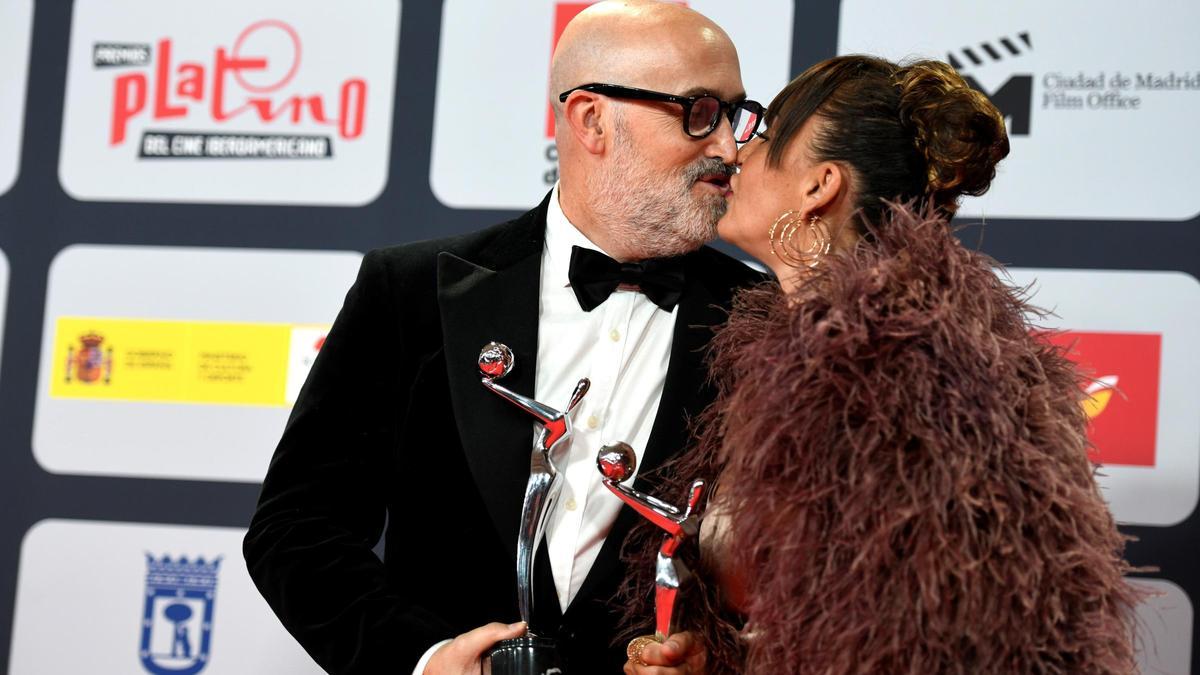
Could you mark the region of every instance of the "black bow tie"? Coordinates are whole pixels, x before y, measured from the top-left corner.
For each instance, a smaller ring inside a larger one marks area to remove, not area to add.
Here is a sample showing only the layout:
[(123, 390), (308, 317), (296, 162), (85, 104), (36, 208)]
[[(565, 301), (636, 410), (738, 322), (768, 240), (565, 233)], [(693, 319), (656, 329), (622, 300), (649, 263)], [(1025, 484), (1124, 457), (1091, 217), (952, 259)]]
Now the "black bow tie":
[(651, 259), (635, 263), (620, 263), (597, 251), (573, 246), (569, 272), (570, 283), (582, 309), (588, 312), (601, 304), (622, 284), (635, 286), (650, 300), (665, 311), (671, 311), (680, 299), (685, 281), (681, 258)]

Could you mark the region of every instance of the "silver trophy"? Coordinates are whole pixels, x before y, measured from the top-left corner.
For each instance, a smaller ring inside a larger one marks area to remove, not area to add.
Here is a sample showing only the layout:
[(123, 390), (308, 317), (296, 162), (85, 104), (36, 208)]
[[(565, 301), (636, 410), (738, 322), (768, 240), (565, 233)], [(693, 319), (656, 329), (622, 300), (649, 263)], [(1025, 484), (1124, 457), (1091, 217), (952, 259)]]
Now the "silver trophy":
[[(536, 551), (542, 540), (546, 523), (559, 494), (563, 480), (553, 461), (553, 452), (571, 437), (572, 429), (570, 414), (587, 393), (591, 382), (586, 378), (579, 379), (564, 413), (513, 391), (495, 382), (509, 373), (515, 364), (512, 350), (500, 343), (490, 341), (481, 351), (478, 362), (482, 385), (530, 415), (541, 425), (530, 459), (530, 473), (525, 490), (517, 548), (516, 564), (519, 612), (522, 621), (531, 626), (533, 599), (533, 570)], [(541, 675), (545, 673), (562, 673), (554, 640), (535, 635), (531, 628), (525, 636), (500, 642), (485, 658), (485, 668), (489, 665), (493, 675)]]
[(597, 466), (603, 477), (603, 484), (626, 504), (666, 532), (656, 558), (655, 597), (656, 641), (663, 642), (670, 635), (678, 631), (676, 607), (681, 589), (693, 577), (683, 559), (676, 558), (676, 553), (684, 542), (698, 533), (700, 511), (699, 506), (707, 484), (700, 478), (691, 483), (685, 507), (680, 508), (621, 484), (636, 470), (636, 457), (632, 448), (625, 443), (619, 442), (601, 448), (597, 457)]

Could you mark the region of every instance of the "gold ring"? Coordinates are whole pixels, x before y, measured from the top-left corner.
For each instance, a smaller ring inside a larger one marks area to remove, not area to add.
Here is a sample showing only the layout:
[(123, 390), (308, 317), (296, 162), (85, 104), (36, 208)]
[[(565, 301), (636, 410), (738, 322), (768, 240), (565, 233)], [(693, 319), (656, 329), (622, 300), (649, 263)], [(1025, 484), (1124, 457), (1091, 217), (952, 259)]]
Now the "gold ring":
[(634, 664), (642, 666), (648, 666), (641, 657), (643, 651), (647, 646), (658, 642), (656, 636), (650, 635), (644, 635), (633, 638), (627, 645), (627, 657)]

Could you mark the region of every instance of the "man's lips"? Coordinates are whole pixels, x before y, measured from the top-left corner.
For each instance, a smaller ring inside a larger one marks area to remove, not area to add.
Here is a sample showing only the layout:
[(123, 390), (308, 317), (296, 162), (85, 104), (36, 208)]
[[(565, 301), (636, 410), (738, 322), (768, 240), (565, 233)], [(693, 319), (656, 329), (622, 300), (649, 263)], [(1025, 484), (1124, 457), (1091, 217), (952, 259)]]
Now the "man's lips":
[(728, 196), (732, 192), (730, 186), (730, 177), (723, 173), (711, 173), (704, 175), (697, 179), (697, 183), (702, 183), (710, 186), (724, 196)]

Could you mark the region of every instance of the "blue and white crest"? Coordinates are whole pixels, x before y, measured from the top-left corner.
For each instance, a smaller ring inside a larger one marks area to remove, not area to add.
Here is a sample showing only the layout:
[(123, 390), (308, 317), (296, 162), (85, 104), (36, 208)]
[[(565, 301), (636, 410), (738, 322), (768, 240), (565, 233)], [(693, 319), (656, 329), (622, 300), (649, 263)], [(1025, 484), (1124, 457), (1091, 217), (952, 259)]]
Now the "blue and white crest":
[(139, 658), (146, 671), (155, 675), (193, 675), (202, 671), (209, 662), (216, 587), (221, 557), (208, 563), (201, 557), (190, 563), (185, 556), (173, 562), (167, 554), (157, 560), (147, 553), (147, 573)]

